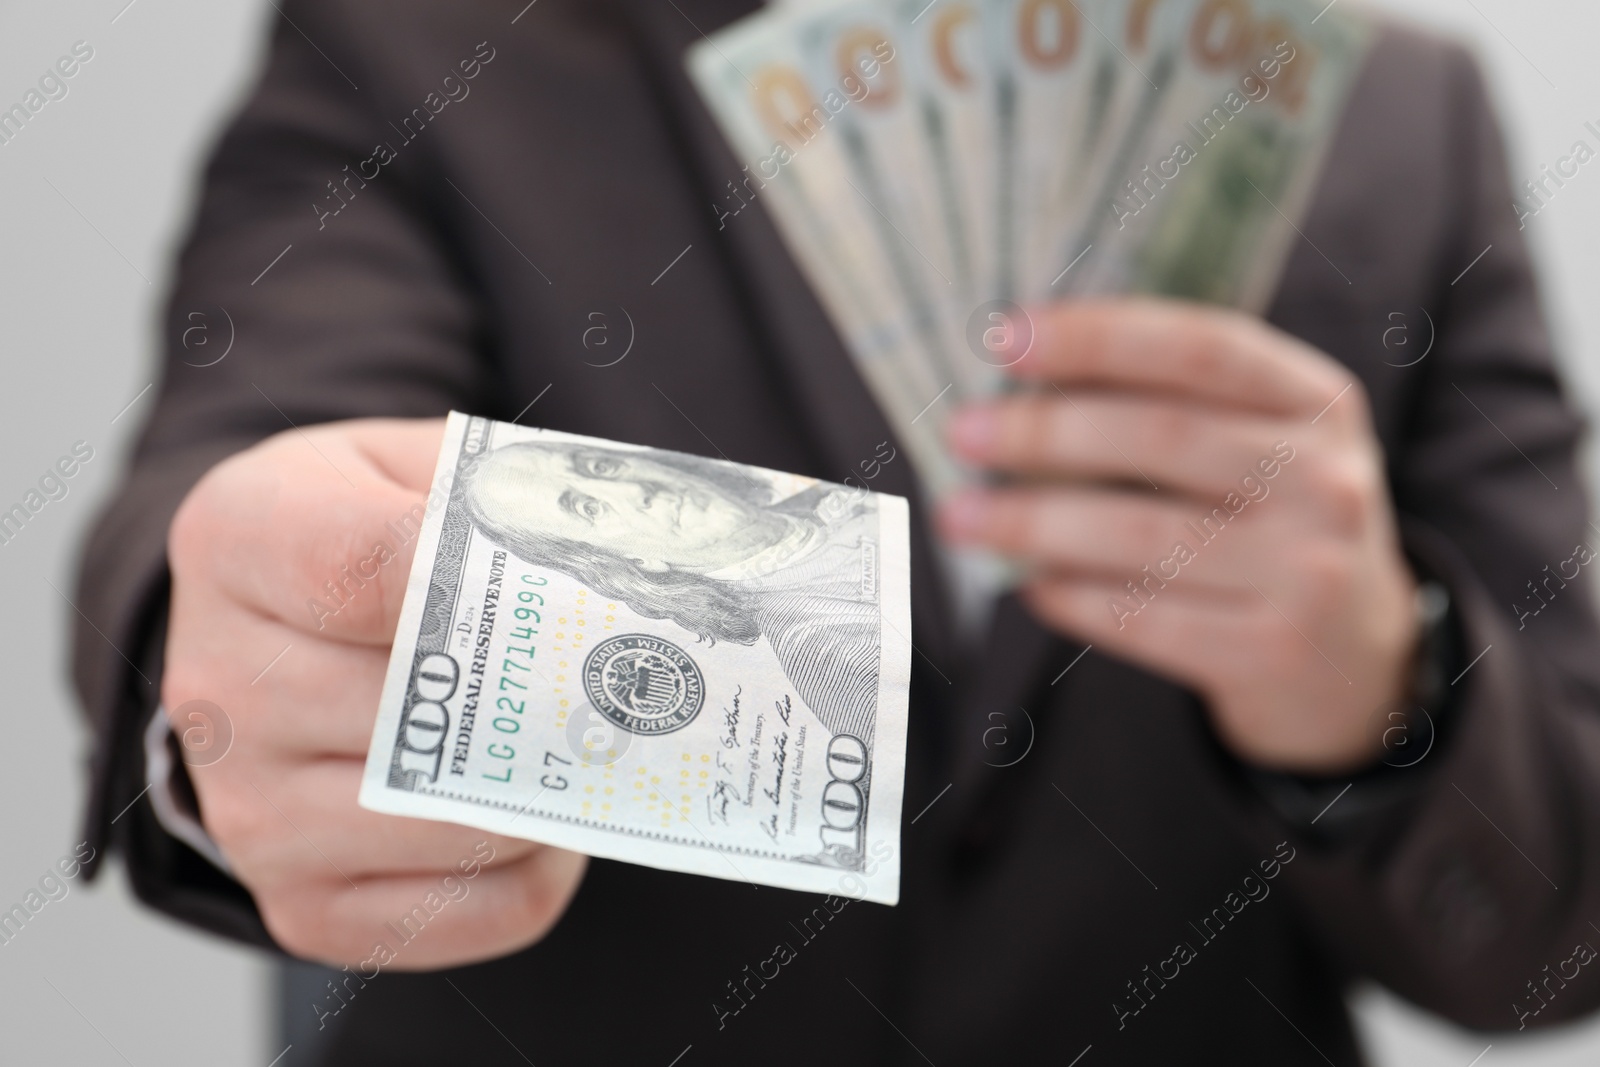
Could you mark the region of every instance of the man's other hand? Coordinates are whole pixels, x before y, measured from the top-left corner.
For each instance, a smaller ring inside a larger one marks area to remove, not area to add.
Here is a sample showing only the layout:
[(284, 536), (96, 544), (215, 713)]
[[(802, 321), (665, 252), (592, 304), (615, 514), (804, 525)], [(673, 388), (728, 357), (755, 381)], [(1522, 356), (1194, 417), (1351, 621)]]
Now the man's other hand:
[(950, 438), (959, 457), (1005, 477), (995, 486), (965, 491), (946, 501), (939, 517), (948, 539), (997, 549), (1028, 567), (1023, 593), (1032, 610), (1050, 626), (1195, 689), (1204, 698), (1219, 736), (1240, 758), (1273, 770), (1332, 774), (1358, 768), (1382, 754), (1372, 723), (1380, 710), (1399, 710), (1417, 640), (1416, 582), (1402, 553), (1365, 394), (1347, 368), (1249, 315), (1149, 298), (1068, 302), (1036, 312), (1033, 345), (1011, 370), (1027, 391), (963, 410), (953, 421)]

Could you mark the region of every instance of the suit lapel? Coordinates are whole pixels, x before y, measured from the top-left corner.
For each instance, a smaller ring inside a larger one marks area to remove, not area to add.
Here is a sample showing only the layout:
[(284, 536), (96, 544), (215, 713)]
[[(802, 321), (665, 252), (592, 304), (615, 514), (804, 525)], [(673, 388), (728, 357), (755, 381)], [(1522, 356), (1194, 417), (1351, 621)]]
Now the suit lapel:
[[(800, 421), (809, 431), (822, 466), (811, 473), (837, 482), (860, 471), (861, 462), (872, 458), (879, 443), (894, 437), (846, 350), (758, 197), (720, 230), (707, 226), (749, 311), (754, 334), (774, 358), (793, 397)], [(743, 178), (743, 170), (690, 81), (684, 67), (684, 53), (694, 43), (761, 5), (743, 0), (615, 0), (630, 28), (688, 172), (705, 197), (707, 221), (712, 221), (729, 181)], [(912, 502), (913, 639), (919, 656), (950, 680), (957, 677), (944, 582), (934, 561), (920, 490), (903, 449), (897, 449), (902, 460), (884, 465), (870, 488), (908, 497)]]
[(1006, 594), (997, 604), (983, 654), (959, 698), (951, 768), (953, 817), (976, 810), (996, 774), (1018, 774), (1014, 768), (1031, 748), (1047, 714), (1046, 679), (1069, 664), (1084, 646), (1064, 640), (1038, 623), (1014, 594)]

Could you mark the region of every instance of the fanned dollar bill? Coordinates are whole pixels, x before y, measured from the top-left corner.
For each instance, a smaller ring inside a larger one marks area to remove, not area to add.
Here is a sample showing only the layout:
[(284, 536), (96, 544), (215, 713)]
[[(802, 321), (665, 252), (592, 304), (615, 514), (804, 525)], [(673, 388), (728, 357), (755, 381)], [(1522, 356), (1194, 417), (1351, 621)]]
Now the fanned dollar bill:
[(910, 653), (908, 515), (904, 499), (729, 462), (451, 414), (390, 660), (359, 799), (370, 810), (458, 823), (621, 861), (733, 880), (896, 903)]
[[(869, 107), (873, 92), (898, 111), (905, 95), (891, 89), (902, 75), (901, 51), (882, 39), (880, 22), (859, 23), (853, 40), (820, 40), (800, 27), (841, 7), (840, 3), (798, 3), (770, 7), (706, 40), (689, 53), (689, 72), (749, 176), (739, 176), (757, 203), (766, 206), (844, 341), (858, 369), (924, 481), (938, 494), (961, 484), (962, 472), (942, 446), (940, 431), (949, 405), (938, 403), (953, 384), (932, 339), (938, 324), (930, 295), (920, 283), (922, 263), (913, 242), (901, 242), (894, 222), (874, 209), (887, 198), (873, 178), (862, 178), (862, 131), (840, 121), (847, 111)], [(841, 57), (840, 44), (866, 43), (842, 51), (843, 71), (823, 66), (817, 54)]]
[(944, 451), (943, 429), (956, 403), (1000, 389), (1010, 341), (1030, 327), (1017, 305), (1080, 295), (1138, 292), (1207, 301), (1261, 312), (1270, 300), (1372, 34), (1366, 14), (1319, 0), (792, 0), (767, 6), (691, 47), (686, 61), (694, 81), (816, 292), (927, 488), (936, 499), (970, 475)]
[(1109, 170), (1086, 206), (1087, 221), (1078, 242), (1097, 247), (1065, 291), (1082, 293), (1138, 292), (1181, 297), (1263, 312), (1274, 293), (1284, 261), (1319, 174), (1321, 161), (1370, 45), (1371, 26), (1352, 11), (1289, 0), (1242, 0), (1228, 4), (1205, 2), (1170, 6), (1157, 26), (1157, 70)]

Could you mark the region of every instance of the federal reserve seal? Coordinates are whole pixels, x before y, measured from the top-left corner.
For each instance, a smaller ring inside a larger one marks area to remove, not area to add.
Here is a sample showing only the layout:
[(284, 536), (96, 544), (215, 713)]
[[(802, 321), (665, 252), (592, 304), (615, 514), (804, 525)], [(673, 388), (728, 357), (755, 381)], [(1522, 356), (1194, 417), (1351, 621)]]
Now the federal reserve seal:
[(694, 661), (678, 646), (650, 635), (632, 634), (608, 638), (594, 647), (585, 659), (583, 669), (585, 692), (595, 709), (616, 724), (635, 734), (662, 734), (678, 730), (693, 720), (705, 702), (703, 676)]

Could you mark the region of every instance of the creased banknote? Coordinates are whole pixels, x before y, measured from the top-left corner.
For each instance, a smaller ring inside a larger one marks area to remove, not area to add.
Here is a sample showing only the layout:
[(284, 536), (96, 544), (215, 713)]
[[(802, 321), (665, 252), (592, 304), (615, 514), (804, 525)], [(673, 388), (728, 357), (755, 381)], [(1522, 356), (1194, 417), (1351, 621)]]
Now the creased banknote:
[(451, 414), (388, 668), (360, 794), (361, 805), (374, 811), (460, 823), (620, 861), (765, 885), (843, 894), (891, 904), (896, 902), (910, 655), (908, 514), (904, 499), (718, 460)]

